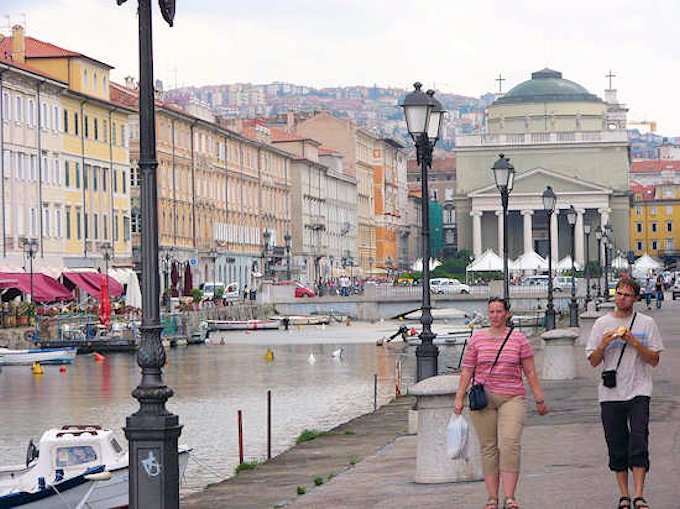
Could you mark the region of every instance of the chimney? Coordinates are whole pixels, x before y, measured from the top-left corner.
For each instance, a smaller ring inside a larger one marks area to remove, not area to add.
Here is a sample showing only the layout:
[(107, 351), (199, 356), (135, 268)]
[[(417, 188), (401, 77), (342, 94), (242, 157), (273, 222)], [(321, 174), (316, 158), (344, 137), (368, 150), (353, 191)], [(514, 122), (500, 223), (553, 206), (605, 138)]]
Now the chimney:
[(16, 62), (21, 63), (25, 63), (26, 50), (25, 45), (24, 28), (20, 25), (16, 25), (12, 27), (12, 59)]

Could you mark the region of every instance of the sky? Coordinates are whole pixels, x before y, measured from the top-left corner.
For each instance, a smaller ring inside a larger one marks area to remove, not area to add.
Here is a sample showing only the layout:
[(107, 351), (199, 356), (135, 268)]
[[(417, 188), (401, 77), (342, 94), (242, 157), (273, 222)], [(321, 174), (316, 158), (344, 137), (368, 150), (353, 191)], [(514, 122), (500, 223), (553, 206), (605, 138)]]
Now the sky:
[[(170, 28), (161, 18), (154, 0), (154, 45), (155, 75), (167, 87), (241, 82), (262, 83), (281, 81), (316, 87), (360, 85), (394, 86), (408, 89), (415, 80), (442, 91), (477, 97), (499, 89), (495, 79), (502, 73), (504, 91), (530, 78), (531, 72), (547, 67), (563, 72), (563, 77), (579, 83), (603, 99), (610, 69), (616, 76), (613, 81), (620, 101), (629, 107), (629, 121), (657, 121), (659, 135), (680, 136), (680, 113), (674, 99), (680, 78), (680, 46), (676, 38), (680, 4), (677, 0), (574, 0), (558, 2), (539, 0), (431, 0), (424, 2), (393, 0), (178, 0), (174, 27)], [(121, 83), (126, 75), (138, 76), (136, 0), (118, 6), (115, 0), (3, 0), (0, 4), (0, 30), (7, 35), (15, 23), (26, 24), (27, 35), (70, 49), (115, 66), (111, 77)]]

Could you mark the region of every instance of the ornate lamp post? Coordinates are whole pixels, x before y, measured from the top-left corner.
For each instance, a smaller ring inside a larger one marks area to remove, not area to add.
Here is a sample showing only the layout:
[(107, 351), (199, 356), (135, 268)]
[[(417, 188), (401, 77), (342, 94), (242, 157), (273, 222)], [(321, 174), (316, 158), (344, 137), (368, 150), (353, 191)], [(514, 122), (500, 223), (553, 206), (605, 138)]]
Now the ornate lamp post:
[[(141, 345), (137, 353), (137, 362), (142, 371), (141, 382), (131, 393), (140, 403), (139, 411), (127, 417), (125, 431), (129, 444), (129, 509), (179, 509), (179, 473), (177, 443), (182, 427), (177, 416), (167, 410), (165, 404), (173, 394), (173, 390), (163, 383), (162, 368), (166, 360), (166, 354), (161, 342), (160, 308), (159, 304), (160, 284), (158, 269), (158, 229), (157, 172), (153, 75), (152, 27), (151, 0), (138, 0), (140, 77), (139, 82), (140, 151), (142, 231), (155, 233), (142, 236), (142, 271), (143, 275)], [(160, 0), (160, 7), (164, 19), (172, 27), (175, 11), (175, 0)], [(116, 0), (119, 6), (127, 0)]]
[(272, 235), (270, 230), (266, 229), (263, 232), (263, 238), (264, 242), (263, 249), (263, 277), (266, 278), (268, 277), (269, 265), (269, 254), (271, 235)]
[(584, 225), (585, 244), (586, 258), (585, 264), (586, 288), (586, 297), (585, 302), (587, 311), (587, 306), (591, 299), (590, 276), (590, 269), (589, 264), (590, 260), (589, 245), (589, 240), (591, 232), (591, 225), (588, 221)]
[(32, 318), (34, 311), (33, 307), (34, 299), (34, 283), (33, 260), (37, 254), (39, 247), (37, 239), (30, 238), (26, 240), (23, 244), (23, 250), (25, 255), (29, 260), (30, 284), (30, 312)]
[(602, 240), (603, 234), (602, 230), (599, 226), (595, 232), (596, 242), (597, 240), (598, 258), (597, 256), (598, 262), (599, 271), (597, 283), (597, 296), (600, 300), (603, 297), (602, 292), (601, 284), (602, 274)]
[(548, 270), (549, 274), (548, 285), (548, 299), (545, 316), (545, 326), (546, 330), (553, 330), (556, 326), (556, 320), (553, 299), (553, 282), (552, 259), (552, 237), (551, 218), (555, 209), (557, 198), (551, 186), (547, 186), (542, 195), (544, 209), (548, 217), (548, 240), (549, 244), (548, 263)]
[(416, 350), (417, 371), (416, 376), (417, 381), (437, 375), (438, 369), (438, 347), (432, 342), (435, 336), (431, 329), (432, 319), (429, 287), (430, 273), (429, 267), (430, 251), (428, 170), (432, 162), (432, 153), (438, 139), (445, 112), (438, 101), (433, 97), (434, 91), (422, 92), (422, 83), (414, 83), (414, 91), (406, 95), (402, 104), (409, 134), (415, 142), (417, 153), (417, 160), (421, 168), (422, 197), (421, 201), (422, 229), (423, 281), (422, 288), (421, 343)]
[(287, 276), (287, 280), (291, 281), (291, 242), (292, 238), (290, 234), (286, 233), (284, 237), (285, 246), (287, 258), (287, 268), (286, 272)]
[(572, 264), (571, 277), (571, 298), (569, 306), (570, 322), (570, 327), (578, 327), (578, 305), (576, 299), (576, 288), (575, 281), (576, 277), (575, 264), (575, 226), (577, 218), (577, 214), (573, 205), (571, 205), (567, 213), (567, 219), (571, 232), (571, 260)]
[(605, 255), (604, 266), (605, 271), (604, 278), (604, 289), (603, 289), (605, 300), (609, 300), (609, 270), (611, 249), (613, 248), (612, 235), (612, 227), (610, 223), (606, 223), (603, 228), (604, 254)]
[(501, 195), (501, 199), (503, 212), (503, 261), (504, 283), (504, 300), (509, 303), (509, 282), (508, 259), (508, 246), (507, 223), (509, 195), (513, 189), (515, 170), (509, 159), (502, 154), (499, 154), (499, 158), (491, 168), (493, 172), (496, 185)]

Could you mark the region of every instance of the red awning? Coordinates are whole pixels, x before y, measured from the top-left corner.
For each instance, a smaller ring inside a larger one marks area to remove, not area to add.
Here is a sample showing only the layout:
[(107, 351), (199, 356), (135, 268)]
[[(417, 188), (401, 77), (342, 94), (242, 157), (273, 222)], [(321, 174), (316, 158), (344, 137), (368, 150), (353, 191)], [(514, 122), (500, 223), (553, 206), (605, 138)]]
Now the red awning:
[[(64, 300), (72, 300), (73, 296), (69, 290), (57, 280), (51, 277), (41, 273), (33, 273), (33, 294), (32, 299), (36, 302), (50, 302)], [(31, 275), (27, 273), (12, 273), (2, 272), (0, 275), (0, 289), (17, 288), (22, 292), (28, 294), (31, 292)]]
[[(61, 275), (69, 280), (73, 284), (81, 289), (81, 290), (95, 298), (100, 299), (101, 284), (102, 282), (103, 274), (96, 272), (65, 272)], [(107, 276), (108, 292), (111, 297), (119, 297), (123, 292), (123, 286), (110, 276)]]

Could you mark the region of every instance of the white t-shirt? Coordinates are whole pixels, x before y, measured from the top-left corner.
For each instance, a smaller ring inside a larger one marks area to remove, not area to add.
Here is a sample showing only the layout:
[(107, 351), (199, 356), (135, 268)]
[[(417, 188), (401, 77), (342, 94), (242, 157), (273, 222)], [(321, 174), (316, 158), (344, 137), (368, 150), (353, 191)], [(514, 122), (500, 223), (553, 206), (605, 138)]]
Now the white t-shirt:
[[(616, 375), (617, 386), (613, 388), (606, 388), (600, 380), (598, 388), (598, 402), (609, 401), (628, 401), (637, 396), (651, 396), (653, 387), (652, 376), (652, 366), (641, 359), (636, 350), (629, 344), (625, 350)], [(637, 340), (650, 349), (659, 352), (664, 349), (662, 339), (658, 328), (653, 318), (638, 312), (631, 331)], [(588, 358), (602, 341), (603, 334), (608, 330), (621, 326), (629, 327), (633, 316), (622, 318), (615, 318), (611, 312), (596, 320), (591, 330), (590, 336), (586, 346), (586, 357)], [(608, 345), (604, 353), (604, 358), (601, 364), (603, 371), (615, 369), (625, 341), (618, 339)]]

